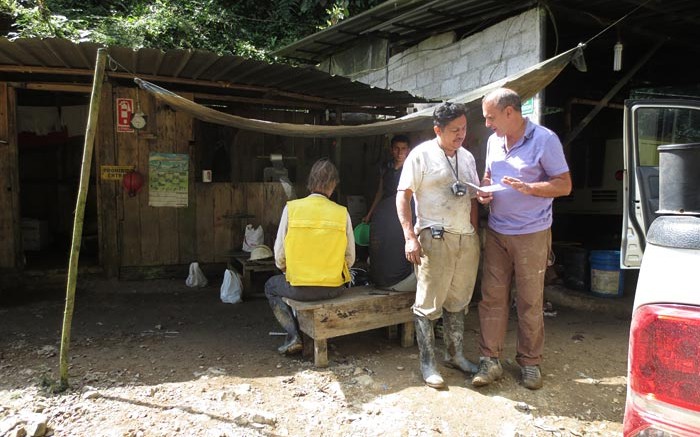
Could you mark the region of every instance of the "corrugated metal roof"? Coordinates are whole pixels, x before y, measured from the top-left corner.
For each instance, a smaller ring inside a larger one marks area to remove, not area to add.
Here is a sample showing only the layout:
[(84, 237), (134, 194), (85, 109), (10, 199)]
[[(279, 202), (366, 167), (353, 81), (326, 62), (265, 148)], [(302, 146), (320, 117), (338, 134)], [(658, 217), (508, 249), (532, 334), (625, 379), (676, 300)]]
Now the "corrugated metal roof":
[[(565, 16), (568, 21), (589, 25), (588, 30), (582, 32), (578, 41), (582, 42), (596, 33), (596, 29), (601, 30), (630, 13), (616, 28), (623, 33), (670, 38), (676, 43), (696, 47), (700, 33), (700, 11), (697, 0), (626, 0), (620, 1), (598, 0), (552, 0), (546, 1), (526, 0), (391, 0), (278, 50), (275, 54), (306, 63), (316, 64), (356, 42), (360, 38), (383, 38), (389, 41), (394, 51), (413, 45), (429, 36), (453, 30), (461, 37), (468, 36), (508, 17), (541, 4), (553, 14), (549, 19), (556, 20)], [(581, 31), (560, 26), (557, 32)]]
[[(178, 83), (178, 90), (189, 89), (201, 92), (210, 91), (215, 86), (217, 94), (233, 95), (251, 99), (257, 98), (265, 101), (304, 105), (312, 103), (321, 106), (385, 108), (404, 107), (408, 104), (427, 101), (404, 91), (392, 91), (374, 87), (339, 76), (333, 76), (313, 68), (303, 68), (280, 64), (272, 64), (235, 56), (220, 56), (210, 52), (198, 50), (174, 50), (164, 51), (146, 48), (138, 50), (122, 47), (108, 47), (108, 53), (113, 60), (109, 64), (109, 75), (113, 78), (131, 79), (133, 75), (162, 84)], [(69, 76), (73, 82), (91, 82), (97, 50), (101, 45), (90, 43), (77, 44), (63, 39), (19, 39), (12, 41), (0, 37), (0, 80), (27, 81), (27, 73), (47, 80), (60, 81)]]
[(302, 62), (318, 64), (332, 54), (352, 45), (360, 38), (381, 38), (389, 40), (392, 46), (400, 48), (411, 46), (430, 36), (458, 29), (470, 28), (473, 34), (499, 21), (505, 16), (514, 15), (537, 4), (537, 0), (518, 1), (508, 0), (434, 0), (430, 1), (408, 0), (392, 0), (341, 22), (331, 27), (293, 43), (275, 52), (275, 55), (287, 57)]

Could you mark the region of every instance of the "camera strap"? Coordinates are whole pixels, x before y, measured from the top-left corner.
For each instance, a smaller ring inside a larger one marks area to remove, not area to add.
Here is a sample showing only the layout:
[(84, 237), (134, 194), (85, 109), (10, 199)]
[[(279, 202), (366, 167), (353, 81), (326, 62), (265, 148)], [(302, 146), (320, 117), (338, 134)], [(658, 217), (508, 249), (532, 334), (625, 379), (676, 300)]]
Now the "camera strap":
[(455, 151), (455, 166), (453, 167), (450, 161), (448, 156), (443, 152), (447, 161), (448, 165), (456, 179), (457, 182), (459, 182), (458, 169), (459, 171), (458, 155), (458, 151)]

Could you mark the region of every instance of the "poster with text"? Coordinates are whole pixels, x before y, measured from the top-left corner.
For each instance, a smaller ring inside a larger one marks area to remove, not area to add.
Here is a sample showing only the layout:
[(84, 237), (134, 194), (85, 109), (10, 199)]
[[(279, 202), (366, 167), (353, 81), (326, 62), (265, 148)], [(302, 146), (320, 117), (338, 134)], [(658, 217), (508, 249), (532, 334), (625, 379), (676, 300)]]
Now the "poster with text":
[(149, 206), (158, 207), (188, 207), (188, 174), (189, 158), (187, 154), (162, 153), (152, 152), (149, 156)]

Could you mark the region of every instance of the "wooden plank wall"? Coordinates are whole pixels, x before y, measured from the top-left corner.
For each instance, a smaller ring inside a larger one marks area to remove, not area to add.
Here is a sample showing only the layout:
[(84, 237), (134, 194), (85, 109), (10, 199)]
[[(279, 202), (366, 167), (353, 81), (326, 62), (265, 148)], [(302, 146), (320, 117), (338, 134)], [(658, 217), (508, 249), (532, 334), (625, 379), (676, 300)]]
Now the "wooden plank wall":
[[(142, 231), (141, 227), (140, 198), (147, 194), (147, 187), (142, 188), (141, 192), (132, 197), (123, 190), (118, 182), (110, 182), (118, 185), (117, 209), (119, 225), (120, 258), (120, 266), (135, 266), (142, 265), (142, 260), (140, 240)], [(114, 141), (116, 150), (115, 163), (104, 162), (105, 165), (135, 165), (137, 170), (143, 175), (147, 176), (147, 167), (143, 167), (139, 158), (139, 136), (134, 133), (126, 133), (116, 132)], [(136, 90), (132, 88), (115, 87), (111, 104), (115, 107), (117, 98), (130, 98), (135, 100)], [(149, 117), (149, 122), (145, 130), (149, 133), (156, 134), (152, 130), (156, 122), (155, 117)], [(116, 119), (112, 123), (114, 132)], [(146, 149), (148, 144), (144, 142)]]
[[(323, 156), (331, 156), (332, 146), (332, 139), (301, 138), (266, 135), (256, 132), (240, 130), (234, 138), (231, 155), (231, 175), (233, 181), (246, 182), (262, 181), (262, 167), (272, 166), (269, 158), (270, 154), (282, 154), (284, 158), (292, 158), (285, 160), (285, 165), (290, 171), (290, 177), (298, 185), (305, 186), (308, 171), (316, 158)], [(300, 124), (316, 124), (317, 120), (314, 114), (308, 113), (257, 110), (249, 109), (237, 109), (234, 114), (244, 117), (273, 121)]]
[(107, 81), (102, 87), (101, 106), (98, 121), (98, 127), (95, 145), (95, 175), (96, 181), (97, 203), (98, 233), (100, 262), (109, 278), (118, 275), (119, 261), (119, 229), (117, 197), (120, 192), (120, 183), (113, 181), (102, 181), (100, 177), (100, 165), (115, 165), (116, 159), (114, 124), (114, 105), (112, 85)]
[[(193, 261), (206, 262), (226, 262), (226, 252), (241, 249), (244, 226), (249, 222), (255, 225), (262, 224), (265, 232), (265, 243), (272, 246), (283, 207), (288, 199), (280, 183), (247, 182), (243, 183), (195, 183), (196, 165), (192, 157), (190, 163), (189, 208), (156, 208), (148, 206), (148, 181), (146, 180), (140, 193), (131, 198), (117, 182), (103, 181), (101, 197), (106, 206), (110, 201), (104, 197), (116, 192), (116, 202), (111, 213), (105, 210), (103, 214), (114, 214), (119, 224), (119, 245), (120, 266), (125, 267), (187, 264)], [(193, 120), (188, 115), (174, 111), (142, 92), (139, 96), (142, 111), (148, 115), (146, 129), (132, 133), (114, 133), (114, 157), (110, 157), (109, 138), (102, 138), (100, 158), (103, 165), (134, 165), (148, 179), (148, 157), (151, 152), (182, 153), (195, 156), (193, 137)], [(136, 89), (115, 87), (110, 110), (103, 108), (103, 114), (114, 110), (116, 99), (122, 97), (137, 100)], [(103, 220), (103, 232), (110, 232), (108, 228), (109, 220)], [(114, 125), (114, 113), (105, 117)], [(241, 215), (254, 215), (252, 219), (236, 218)]]
[[(103, 122), (98, 155), (99, 165), (134, 165), (145, 178), (144, 186), (136, 196), (130, 197), (117, 181), (100, 181), (101, 217), (100, 222), (103, 259), (114, 268), (181, 265), (196, 261), (204, 263), (218, 263), (227, 261), (225, 254), (233, 250), (240, 250), (246, 223), (263, 225), (266, 245), (273, 246), (281, 213), (288, 199), (280, 183), (253, 182), (262, 177), (261, 168), (270, 165), (269, 158), (270, 153), (280, 153), (289, 158), (295, 170), (293, 176), (299, 198), (306, 195), (304, 187), (309, 167), (317, 156), (329, 156), (332, 147), (329, 141), (289, 138), (240, 131), (231, 141), (232, 178), (241, 182), (199, 183), (201, 170), (197, 157), (202, 153), (195, 149), (208, 144), (194, 145), (195, 123), (189, 115), (176, 112), (149, 95), (134, 88), (113, 86), (110, 98), (102, 100), (111, 108), (102, 108)], [(151, 152), (181, 153), (190, 155), (188, 208), (156, 208), (148, 206), (148, 159)], [(142, 111), (148, 116), (145, 129), (131, 133), (115, 132), (116, 99), (122, 97), (140, 101)], [(259, 118), (300, 123), (314, 123), (313, 114), (251, 111), (243, 109), (244, 115)]]
[[(135, 165), (137, 170), (144, 176), (144, 184), (140, 192), (135, 196), (131, 197), (119, 186), (117, 214), (120, 228), (120, 266), (145, 266), (183, 264), (190, 262), (196, 257), (196, 239), (194, 234), (195, 220), (195, 198), (193, 162), (190, 160), (188, 208), (156, 208), (148, 205), (149, 194), (148, 187), (148, 160), (151, 152), (176, 153), (192, 155), (193, 122), (191, 117), (184, 113), (176, 112), (150, 95), (133, 88), (117, 87), (114, 91), (113, 108), (117, 98), (132, 98), (135, 105), (140, 102), (141, 109), (147, 116), (147, 124), (144, 129), (131, 133), (115, 132), (116, 162), (102, 164), (121, 165)], [(182, 94), (188, 99), (192, 95)]]
[(14, 269), (22, 267), (22, 260), (19, 219), (19, 183), (17, 137), (16, 126), (16, 96), (14, 88), (10, 87), (5, 83), (0, 83), (0, 243), (0, 268)]
[[(254, 226), (262, 225), (265, 236), (265, 243), (272, 248), (280, 217), (287, 200), (285, 192), (279, 183), (243, 183), (239, 184), (221, 183), (196, 183), (196, 199), (197, 209), (196, 216), (197, 260), (201, 262), (226, 262), (226, 252), (241, 250), (245, 226), (248, 222)], [(254, 215), (246, 219), (244, 215)]]

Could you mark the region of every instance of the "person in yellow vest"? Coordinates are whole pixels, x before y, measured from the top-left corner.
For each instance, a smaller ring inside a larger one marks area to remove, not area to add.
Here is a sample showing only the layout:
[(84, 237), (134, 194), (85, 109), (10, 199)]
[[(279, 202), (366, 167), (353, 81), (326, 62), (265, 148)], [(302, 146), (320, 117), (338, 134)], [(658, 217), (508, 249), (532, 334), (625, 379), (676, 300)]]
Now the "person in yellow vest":
[(321, 159), (314, 163), (309, 174), (307, 185), (310, 195), (305, 198), (289, 201), (283, 210), (274, 247), (276, 265), (284, 274), (271, 277), (265, 284), (265, 294), (276, 318), (287, 334), (284, 344), (278, 348), (279, 354), (292, 354), (302, 351), (302, 343), (297, 322), (290, 307), (281, 298), (286, 297), (301, 301), (313, 301), (333, 298), (341, 294), (345, 288), (345, 284), (351, 280), (349, 268), (355, 262), (355, 243), (350, 217), (346, 208), (329, 199), (339, 182), (339, 176), (336, 168), (328, 159)]

